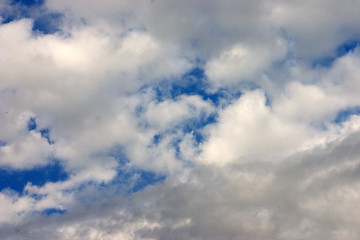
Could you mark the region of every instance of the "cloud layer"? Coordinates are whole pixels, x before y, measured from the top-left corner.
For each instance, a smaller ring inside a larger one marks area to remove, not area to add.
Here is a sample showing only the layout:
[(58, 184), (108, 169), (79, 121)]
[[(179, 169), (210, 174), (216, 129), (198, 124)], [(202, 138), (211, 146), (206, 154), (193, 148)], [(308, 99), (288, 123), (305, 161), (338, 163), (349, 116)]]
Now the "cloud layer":
[(0, 169), (5, 177), (59, 164), (67, 177), (38, 184), (29, 178), (22, 191), (15, 190), (10, 180), (0, 192), (0, 239), (247, 239), (359, 239), (360, 159), (360, 46), (360, 28), (359, 1), (215, 1), (84, 1), (36, 1), (32, 4), (16, 1), (0, 0)]

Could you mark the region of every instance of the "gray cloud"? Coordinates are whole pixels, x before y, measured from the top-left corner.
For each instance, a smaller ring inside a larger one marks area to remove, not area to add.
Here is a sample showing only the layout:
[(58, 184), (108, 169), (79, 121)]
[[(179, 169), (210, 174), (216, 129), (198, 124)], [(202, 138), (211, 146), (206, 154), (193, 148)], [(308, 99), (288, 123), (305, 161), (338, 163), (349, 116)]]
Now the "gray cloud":
[[(241, 238), (258, 239), (309, 239), (318, 238), (339, 239), (343, 237), (354, 239), (358, 238), (357, 207), (359, 180), (358, 174), (359, 166), (358, 156), (359, 132), (354, 132), (341, 141), (334, 141), (318, 149), (314, 149), (293, 155), (279, 164), (264, 162), (255, 162), (218, 168), (199, 164), (187, 177), (185, 182), (172, 178), (163, 183), (146, 189), (133, 195), (129, 198), (114, 195), (114, 191), (90, 186), (79, 195), (79, 202), (70, 208), (67, 215), (55, 215), (48, 217), (34, 216), (26, 220), (16, 228), (1, 227), (6, 239), (16, 236), (20, 239), (25, 239), (30, 236), (40, 239), (65, 239), (69, 238), (110, 239), (120, 238), (127, 239), (237, 239)], [(24, 237), (20, 237), (22, 232)]]

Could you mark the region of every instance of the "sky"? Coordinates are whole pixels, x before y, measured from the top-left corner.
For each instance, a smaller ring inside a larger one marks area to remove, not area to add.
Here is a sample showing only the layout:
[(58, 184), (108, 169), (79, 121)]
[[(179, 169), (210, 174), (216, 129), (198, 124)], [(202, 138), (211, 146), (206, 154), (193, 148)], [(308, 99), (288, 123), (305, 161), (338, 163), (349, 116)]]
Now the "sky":
[(360, 240), (360, 0), (223, 0), (120, 0), (0, 0), (0, 240), (50, 239), (129, 240), (305, 240), (309, 239)]

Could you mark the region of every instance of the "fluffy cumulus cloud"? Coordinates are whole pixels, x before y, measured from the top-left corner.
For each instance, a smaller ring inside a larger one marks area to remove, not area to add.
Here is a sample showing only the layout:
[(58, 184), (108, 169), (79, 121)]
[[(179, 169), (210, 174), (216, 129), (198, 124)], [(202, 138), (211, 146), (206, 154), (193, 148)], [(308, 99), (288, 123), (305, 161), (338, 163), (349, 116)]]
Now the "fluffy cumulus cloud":
[(266, 239), (289, 240), (307, 239), (354, 240), (360, 238), (360, 176), (360, 26), (360, 1), (281, 1), (154, 0), (150, 1), (56, 1), (20, 1), (0, 0), (0, 239), (119, 239), (129, 240), (154, 239)]

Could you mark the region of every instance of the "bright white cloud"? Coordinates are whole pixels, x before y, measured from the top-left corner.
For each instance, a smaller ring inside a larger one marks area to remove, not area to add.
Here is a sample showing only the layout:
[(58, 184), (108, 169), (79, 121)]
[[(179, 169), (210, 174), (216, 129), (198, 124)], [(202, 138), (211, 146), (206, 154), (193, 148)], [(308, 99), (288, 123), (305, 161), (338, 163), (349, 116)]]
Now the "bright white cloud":
[(216, 125), (209, 127), (209, 140), (203, 145), (203, 154), (200, 158), (200, 161), (209, 162), (216, 165), (218, 164), (222, 165), (231, 162), (253, 161), (259, 159), (266, 161), (272, 161), (277, 160), (279, 156), (283, 156), (297, 150), (305, 142), (311, 138), (311, 130), (305, 125), (283, 119), (272, 112), (270, 108), (265, 105), (265, 97), (263, 93), (256, 91), (245, 94), (236, 102), (220, 113), (219, 121)]

